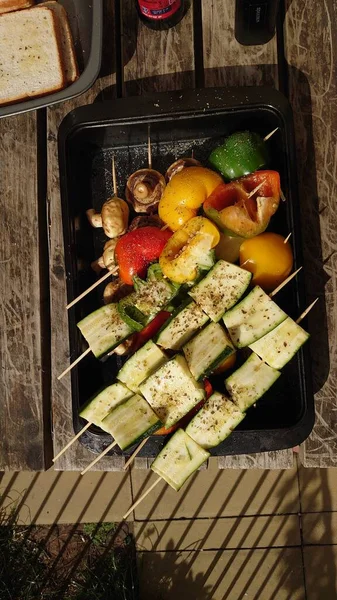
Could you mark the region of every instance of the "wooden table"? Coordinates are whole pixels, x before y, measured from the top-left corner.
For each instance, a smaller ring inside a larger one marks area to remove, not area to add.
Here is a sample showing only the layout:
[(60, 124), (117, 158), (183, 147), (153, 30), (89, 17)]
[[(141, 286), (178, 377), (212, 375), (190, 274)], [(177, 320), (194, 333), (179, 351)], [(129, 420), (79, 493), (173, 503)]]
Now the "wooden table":
[[(0, 323), (1, 380), (0, 469), (43, 471), (51, 465), (51, 426), (54, 432), (56, 452), (73, 436), (71, 408), (70, 377), (58, 382), (56, 377), (69, 362), (68, 331), (57, 152), (57, 129), (63, 117), (76, 106), (124, 95), (138, 95), (158, 91), (206, 86), (268, 85), (277, 87), (290, 96), (295, 119), (299, 182), (303, 230), (304, 262), (308, 300), (320, 296), (320, 303), (310, 317), (313, 354), (312, 366), (316, 404), (316, 422), (313, 432), (301, 448), (300, 457), (304, 466), (337, 466), (336, 403), (337, 373), (336, 320), (337, 175), (336, 32), (337, 4), (332, 0), (309, 3), (304, 0), (286, 0), (286, 6), (282, 6), (277, 37), (264, 46), (243, 47), (237, 43), (233, 35), (234, 0), (196, 0), (179, 26), (167, 32), (152, 32), (138, 22), (133, 0), (105, 1), (104, 55), (101, 76), (90, 91), (75, 100), (49, 109), (0, 120), (0, 199), (3, 217), (0, 222), (0, 272), (2, 297)], [(230, 457), (219, 460), (219, 467), (287, 468), (293, 465), (293, 452), (288, 450), (258, 455)], [(81, 470), (93, 456), (77, 442), (57, 464), (57, 469)], [(96, 465), (100, 470), (122, 469), (123, 460), (109, 457)], [(147, 461), (139, 458), (138, 466), (147, 467)]]

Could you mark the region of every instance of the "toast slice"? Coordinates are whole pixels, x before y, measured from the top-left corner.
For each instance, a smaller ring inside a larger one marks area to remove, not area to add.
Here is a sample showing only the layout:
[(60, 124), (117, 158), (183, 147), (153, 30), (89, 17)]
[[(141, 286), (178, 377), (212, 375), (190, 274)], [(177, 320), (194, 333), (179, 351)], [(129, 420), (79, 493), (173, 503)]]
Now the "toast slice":
[(28, 98), (45, 95), (62, 89), (66, 84), (60, 47), (59, 37), (56, 19), (53, 11), (46, 7), (42, 7), (38, 10), (34, 9), (25, 9), (0, 15), (0, 104), (9, 104)]
[(26, 8), (31, 7), (35, 4), (35, 0), (0, 0), (0, 14), (1, 14), (22, 9)]
[(36, 9), (40, 9), (42, 7), (48, 7), (53, 11), (56, 18), (59, 29), (62, 54), (64, 65), (65, 78), (68, 84), (74, 82), (79, 76), (79, 72), (75, 52), (72, 35), (66, 11), (63, 6), (54, 0), (48, 0), (47, 2), (37, 5)]

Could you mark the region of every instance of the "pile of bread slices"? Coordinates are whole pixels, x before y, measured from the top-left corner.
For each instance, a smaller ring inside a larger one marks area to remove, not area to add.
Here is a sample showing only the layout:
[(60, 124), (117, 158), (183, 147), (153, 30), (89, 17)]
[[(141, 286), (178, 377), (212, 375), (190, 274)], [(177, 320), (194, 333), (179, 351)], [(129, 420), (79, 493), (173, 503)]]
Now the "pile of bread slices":
[(30, 98), (39, 97), (61, 90), (77, 79), (79, 75), (73, 41), (66, 11), (63, 6), (54, 0), (50, 0), (35, 5), (35, 0), (0, 0), (0, 105), (16, 103)]

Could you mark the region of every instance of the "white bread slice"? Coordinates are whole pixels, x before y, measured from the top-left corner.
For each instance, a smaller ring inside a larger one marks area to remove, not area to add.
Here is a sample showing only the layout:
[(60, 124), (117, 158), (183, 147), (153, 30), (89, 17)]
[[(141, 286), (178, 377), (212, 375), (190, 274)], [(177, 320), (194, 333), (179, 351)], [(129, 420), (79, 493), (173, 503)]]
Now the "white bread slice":
[(36, 9), (32, 8), (0, 15), (0, 104), (16, 102), (26, 98), (41, 96), (60, 90), (66, 85), (56, 23), (54, 12), (47, 8)]
[(22, 9), (30, 7), (34, 5), (35, 4), (35, 0), (0, 0), (0, 14), (8, 12)]
[(67, 83), (73, 83), (79, 76), (79, 72), (75, 52), (72, 35), (66, 11), (63, 6), (54, 0), (49, 0), (36, 6), (36, 10), (42, 7), (49, 7), (55, 14), (60, 33), (60, 38), (62, 53), (64, 64), (65, 78), (66, 76)]

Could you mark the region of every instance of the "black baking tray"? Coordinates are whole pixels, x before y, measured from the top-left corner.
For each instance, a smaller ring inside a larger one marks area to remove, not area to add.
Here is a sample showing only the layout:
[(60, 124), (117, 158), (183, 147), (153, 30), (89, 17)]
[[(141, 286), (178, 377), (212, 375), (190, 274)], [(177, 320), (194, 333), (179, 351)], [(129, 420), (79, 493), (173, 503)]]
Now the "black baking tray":
[[(48, 106), (58, 103), (62, 101), (69, 100), (81, 94), (90, 88), (95, 81), (100, 71), (102, 50), (103, 22), (103, 0), (58, 0), (64, 7), (67, 13), (69, 22), (71, 28), (80, 75), (76, 81), (62, 90), (39, 98), (34, 98), (6, 106), (0, 106), (0, 118), (26, 112)], [(35, 4), (40, 4), (44, 0), (38, 0)]]
[[(59, 157), (68, 302), (94, 282), (96, 277), (90, 267), (91, 261), (101, 255), (104, 238), (101, 231), (90, 228), (85, 215), (86, 209), (93, 206), (97, 211), (112, 193), (111, 160), (115, 154), (119, 194), (123, 195), (126, 178), (136, 169), (147, 166), (147, 146), (148, 124), (151, 124), (153, 167), (163, 172), (176, 158), (193, 155), (205, 165), (211, 149), (233, 131), (249, 129), (264, 135), (279, 127), (268, 143), (270, 151), (270, 167), (280, 172), (283, 192), (286, 198), (271, 222), (270, 229), (285, 235), (292, 232), (291, 238), (296, 269), (302, 264), (299, 206), (297, 187), (292, 113), (289, 104), (282, 94), (271, 88), (235, 88), (194, 90), (157, 94), (151, 97), (130, 98), (79, 108), (70, 113), (62, 122), (59, 132)], [(309, 344), (306, 345), (286, 367), (276, 384), (248, 413), (241, 425), (221, 444), (212, 450), (212, 455), (223, 455), (280, 450), (300, 444), (309, 434), (314, 424), (314, 403), (312, 394)], [(73, 419), (74, 431), (78, 432), (85, 423), (78, 415), (80, 406), (102, 387), (113, 382), (121, 363), (121, 358), (114, 355), (103, 361), (97, 360), (90, 354), (71, 373)], [(72, 362), (87, 347), (75, 323), (102, 304), (104, 283), (69, 310), (69, 335)], [(277, 295), (277, 302), (290, 316), (297, 318), (305, 306), (303, 279), (301, 273)], [(81, 436), (81, 442), (93, 452), (101, 452), (111, 440), (110, 436), (93, 426)], [(164, 442), (164, 438), (152, 436), (139, 454), (148, 457), (155, 457)], [(216, 389), (224, 389), (223, 377), (214, 382)], [(117, 447), (110, 453), (121, 454)]]

